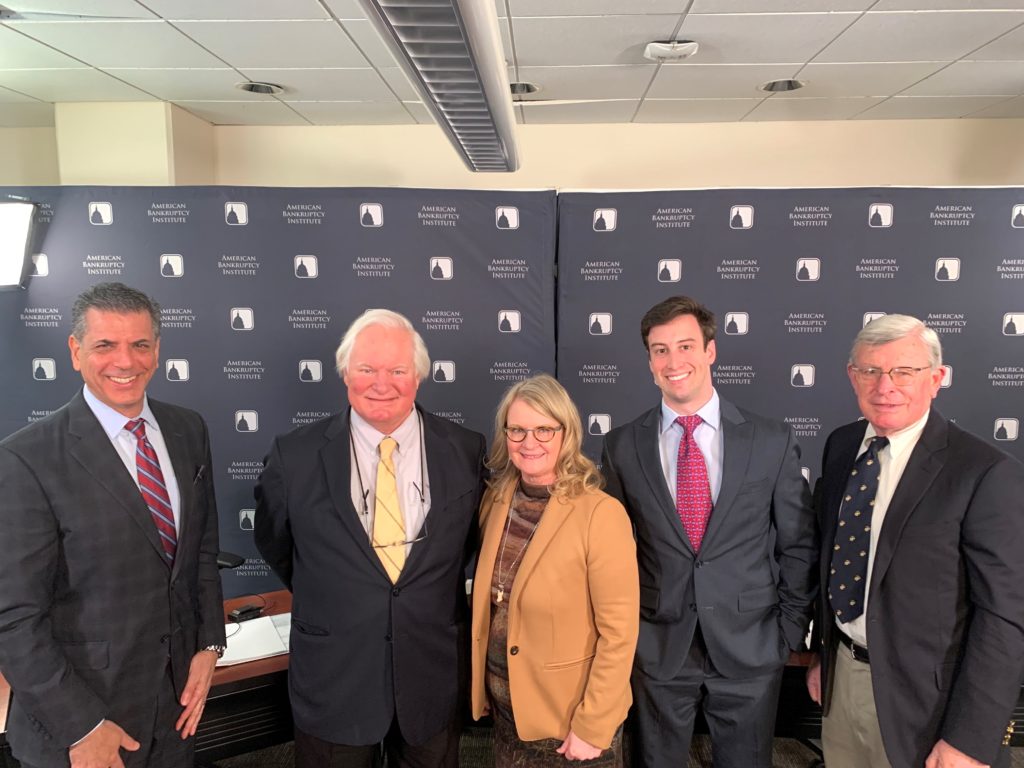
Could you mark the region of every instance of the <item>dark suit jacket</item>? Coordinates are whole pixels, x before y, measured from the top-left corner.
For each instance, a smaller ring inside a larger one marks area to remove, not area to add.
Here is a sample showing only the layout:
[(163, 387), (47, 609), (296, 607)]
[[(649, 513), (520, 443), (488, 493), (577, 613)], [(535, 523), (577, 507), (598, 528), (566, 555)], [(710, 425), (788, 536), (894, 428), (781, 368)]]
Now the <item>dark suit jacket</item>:
[[(888, 507), (878, 540), (868, 597), (867, 636), (876, 708), (887, 755), (894, 768), (921, 766), (939, 737), (985, 764), (1004, 765), (1009, 751), (999, 748), (1024, 678), (1024, 465), (955, 425), (933, 409)], [(837, 429), (828, 437), (817, 496), (822, 528), (821, 583), (826, 585), (841, 497), (868, 423), (859, 421)], [(830, 704), (838, 632), (826, 590), (822, 589), (818, 618), (823, 637), (822, 680), (825, 712)]]
[(685, 662), (698, 621), (712, 662), (724, 677), (751, 677), (783, 666), (791, 650), (802, 648), (814, 597), (814, 564), (817, 557), (817, 542), (808, 486), (801, 473), (798, 447), (788, 426), (743, 410), (721, 399), (724, 458), (722, 484), (699, 554), (695, 554), (683, 527), (663, 473), (659, 450), (660, 404), (631, 423), (610, 431), (604, 440), (603, 467), (608, 492), (624, 503), (635, 527), (639, 563), (641, 618), (636, 666), (651, 678), (672, 680)]
[(464, 641), (466, 612), (465, 571), (467, 555), (476, 539), (474, 523), (482, 492), (483, 436), (421, 411), (431, 499), (426, 525), (428, 537), (414, 544), (396, 585), (390, 581), (351, 502), (350, 435), (347, 411), (277, 437), (256, 490), (255, 542), (268, 563), (293, 594), (289, 684), (295, 725), (306, 733), (336, 744), (365, 745), (382, 740), (396, 715), (405, 740), (420, 745), (453, 721), (460, 701), (458, 671), (466, 656), (459, 639)]
[(65, 407), (0, 442), (0, 473), (4, 497), (0, 526), (4, 562), (0, 570), (0, 669), (14, 690), (7, 729), (15, 756), (29, 764), (44, 765), (67, 760), (67, 747), (87, 734), (103, 718), (112, 720), (141, 742), (152, 737), (157, 694), (165, 679), (169, 655), (174, 684), (179, 695), (187, 678), (191, 658), (199, 648), (224, 643), (222, 596), (217, 568), (218, 534), (208, 434), (202, 418), (197, 413), (150, 399), (149, 404), (164, 437), (181, 495), (179, 542), (173, 569), (168, 565), (154, 523), (134, 481), (80, 392)]

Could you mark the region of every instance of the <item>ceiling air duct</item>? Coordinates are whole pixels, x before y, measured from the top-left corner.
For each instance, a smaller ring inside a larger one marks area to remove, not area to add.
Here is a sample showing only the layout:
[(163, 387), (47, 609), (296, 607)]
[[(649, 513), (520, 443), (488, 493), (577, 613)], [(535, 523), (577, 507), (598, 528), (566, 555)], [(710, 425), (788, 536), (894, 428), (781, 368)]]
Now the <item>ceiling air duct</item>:
[(430, 111), (470, 170), (480, 172), (513, 172), (519, 165), (514, 136), (514, 118), (507, 73), (493, 0), (358, 0)]

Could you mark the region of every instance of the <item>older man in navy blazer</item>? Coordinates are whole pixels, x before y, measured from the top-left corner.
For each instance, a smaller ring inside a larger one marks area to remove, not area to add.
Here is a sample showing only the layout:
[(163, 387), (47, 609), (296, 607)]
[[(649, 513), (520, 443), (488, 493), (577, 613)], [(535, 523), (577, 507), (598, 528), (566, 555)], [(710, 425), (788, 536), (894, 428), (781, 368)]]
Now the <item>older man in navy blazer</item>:
[(635, 526), (640, 577), (640, 632), (633, 677), (637, 764), (651, 768), (686, 764), (696, 712), (702, 710), (710, 728), (715, 768), (770, 768), (772, 736), (782, 671), (791, 651), (802, 648), (814, 595), (813, 574), (817, 548), (809, 490), (800, 470), (799, 449), (790, 430), (783, 423), (756, 415), (720, 398), (713, 386), (710, 368), (716, 358), (714, 314), (690, 297), (670, 297), (649, 310), (640, 324), (651, 372), (662, 393), (662, 402), (629, 424), (612, 430), (604, 439), (603, 468), (609, 492), (623, 502)]

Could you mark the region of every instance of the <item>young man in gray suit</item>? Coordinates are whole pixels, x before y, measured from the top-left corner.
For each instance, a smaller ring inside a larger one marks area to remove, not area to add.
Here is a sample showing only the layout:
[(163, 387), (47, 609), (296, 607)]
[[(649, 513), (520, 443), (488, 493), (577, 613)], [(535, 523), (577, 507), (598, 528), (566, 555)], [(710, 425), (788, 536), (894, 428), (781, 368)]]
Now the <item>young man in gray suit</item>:
[(293, 596), (289, 682), (295, 726), (295, 751), (297, 768), (368, 768), (377, 764), (382, 743), (394, 768), (453, 768), (457, 766), (460, 724), (465, 692), (459, 666), (465, 662), (465, 566), (476, 541), (476, 518), (483, 487), (484, 437), (420, 409), (414, 398), (431, 365), (424, 343), (407, 318), (390, 310), (372, 309), (354, 320), (336, 352), (337, 367), (347, 387), (348, 409), (276, 438), (257, 488), (256, 545)]
[(799, 449), (788, 426), (739, 408), (717, 395), (710, 370), (716, 358), (714, 315), (697, 301), (679, 295), (650, 308), (640, 324), (651, 373), (663, 396), (659, 404), (632, 422), (609, 432), (604, 441), (603, 466), (608, 492), (622, 501), (634, 522), (640, 573), (641, 623), (633, 677), (636, 764), (652, 768), (686, 766), (696, 712), (702, 709), (711, 731), (715, 768), (770, 768), (772, 740), (781, 674), (790, 652), (802, 648), (814, 597), (815, 527), (808, 486), (801, 473)]
[(828, 768), (979, 768), (1008, 766), (1012, 717), (1024, 675), (1024, 465), (948, 420), (931, 406), (944, 378), (939, 336), (916, 317), (893, 314), (872, 321), (858, 333), (846, 367), (863, 419), (838, 428), (828, 437), (816, 499), (822, 528), (820, 609), (815, 619), (821, 662), (811, 665), (807, 679), (810, 696), (824, 707), (823, 745)]
[(160, 308), (144, 294), (119, 283), (101, 283), (80, 294), (72, 308), (71, 360), (86, 384), (63, 408), (0, 442), (0, 480), (5, 498), (0, 527), (4, 561), (0, 569), (0, 669), (13, 691), (7, 727), (13, 752), (23, 766), (89, 768), (122, 767), (181, 768), (192, 764), (193, 741), (217, 660), (225, 642), (221, 586), (217, 571), (218, 531), (207, 428), (198, 413), (147, 398), (145, 388), (159, 365)]

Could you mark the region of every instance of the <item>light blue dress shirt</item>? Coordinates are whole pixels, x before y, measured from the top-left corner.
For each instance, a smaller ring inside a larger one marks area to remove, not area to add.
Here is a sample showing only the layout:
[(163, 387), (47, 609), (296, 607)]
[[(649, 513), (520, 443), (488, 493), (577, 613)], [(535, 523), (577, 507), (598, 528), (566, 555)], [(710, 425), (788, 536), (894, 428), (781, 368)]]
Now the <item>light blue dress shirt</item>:
[[(711, 398), (695, 413), (704, 420), (694, 431), (694, 438), (705, 460), (711, 493), (712, 502), (716, 503), (721, 488), (724, 450), (724, 441), (721, 428), (720, 399), (714, 389)], [(679, 447), (685, 430), (675, 420), (680, 415), (670, 408), (663, 399), (661, 406), (661, 419), (659, 443), (663, 474), (666, 479), (671, 499), (676, 499), (677, 468)]]

